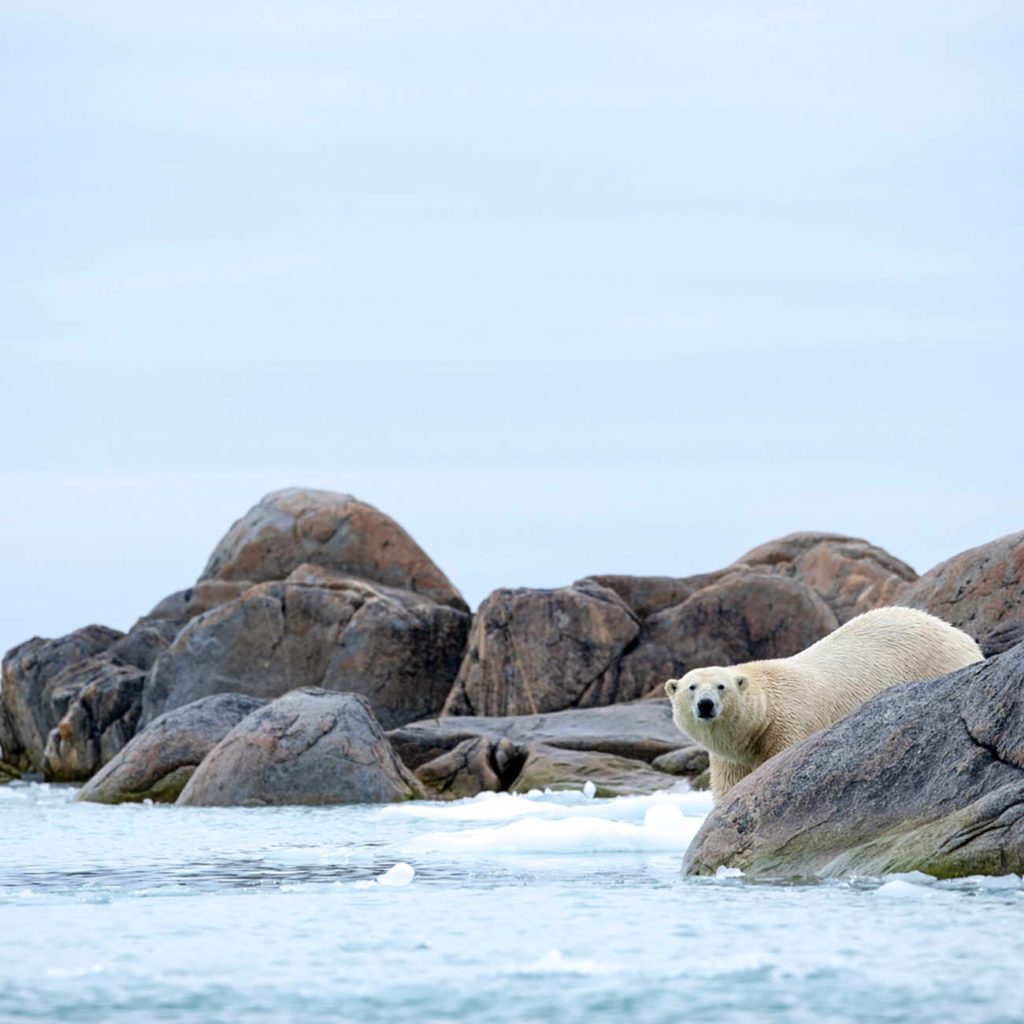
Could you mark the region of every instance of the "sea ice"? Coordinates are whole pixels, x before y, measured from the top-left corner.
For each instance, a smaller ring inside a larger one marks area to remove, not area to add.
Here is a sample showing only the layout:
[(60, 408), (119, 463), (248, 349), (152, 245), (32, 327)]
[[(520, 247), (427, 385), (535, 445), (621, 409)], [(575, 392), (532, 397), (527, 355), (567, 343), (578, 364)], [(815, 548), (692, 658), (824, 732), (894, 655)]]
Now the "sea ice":
[(395, 887), (408, 885), (413, 879), (415, 875), (415, 870), (411, 865), (405, 862), (398, 862), (383, 874), (377, 877), (376, 881), (378, 885)]

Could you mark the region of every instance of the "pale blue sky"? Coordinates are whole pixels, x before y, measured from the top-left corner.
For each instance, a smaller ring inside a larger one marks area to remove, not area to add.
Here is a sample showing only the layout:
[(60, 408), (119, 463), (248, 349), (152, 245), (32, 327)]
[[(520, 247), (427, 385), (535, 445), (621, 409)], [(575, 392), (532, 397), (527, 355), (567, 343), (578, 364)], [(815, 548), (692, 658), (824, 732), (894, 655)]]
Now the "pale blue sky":
[(866, 536), (923, 570), (960, 549), (1024, 527), (1021, 457), (1024, 75), (1024, 8), (1015, 3), (317, 3), (0, 2), (0, 476), (4, 505), (0, 647), (98, 621), (123, 628), (165, 594), (193, 582), (219, 535), (265, 491), (298, 483), (349, 491), (396, 516), (476, 605), (495, 586), (555, 586), (591, 572), (685, 573), (718, 567), (760, 541), (800, 528), (832, 529)]

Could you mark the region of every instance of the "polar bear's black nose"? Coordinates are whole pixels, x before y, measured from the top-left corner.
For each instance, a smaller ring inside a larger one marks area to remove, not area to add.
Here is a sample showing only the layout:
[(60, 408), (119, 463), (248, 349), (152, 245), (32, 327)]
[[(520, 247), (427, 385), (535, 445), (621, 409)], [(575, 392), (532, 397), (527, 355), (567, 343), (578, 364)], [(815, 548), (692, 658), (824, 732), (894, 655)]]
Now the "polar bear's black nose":
[(707, 698), (703, 698), (697, 702), (697, 716), (700, 718), (710, 718), (714, 716), (715, 706), (713, 700)]

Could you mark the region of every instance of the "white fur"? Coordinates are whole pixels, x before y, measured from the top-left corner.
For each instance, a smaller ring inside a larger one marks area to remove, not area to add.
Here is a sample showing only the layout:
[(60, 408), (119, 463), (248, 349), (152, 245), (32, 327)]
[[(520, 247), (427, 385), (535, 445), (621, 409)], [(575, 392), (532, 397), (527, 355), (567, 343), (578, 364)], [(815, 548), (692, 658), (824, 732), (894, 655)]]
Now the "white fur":
[[(787, 747), (828, 726), (882, 690), (902, 683), (934, 678), (982, 660), (980, 648), (969, 635), (928, 613), (904, 607), (885, 607), (861, 614), (795, 656), (725, 667), (697, 668), (666, 684), (677, 726), (710, 750), (711, 785), (716, 800), (761, 763)], [(697, 716), (699, 702), (710, 701), (711, 719)]]

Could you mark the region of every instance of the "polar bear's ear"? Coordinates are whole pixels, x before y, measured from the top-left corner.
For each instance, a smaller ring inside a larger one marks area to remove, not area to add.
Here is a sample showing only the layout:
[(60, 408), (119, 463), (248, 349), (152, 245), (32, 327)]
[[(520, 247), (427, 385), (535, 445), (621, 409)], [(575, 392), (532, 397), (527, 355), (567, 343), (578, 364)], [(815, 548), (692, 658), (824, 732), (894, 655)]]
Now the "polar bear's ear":
[(747, 676), (742, 674), (736, 674), (735, 679), (738, 689), (742, 691), (747, 685), (749, 680)]
[(675, 694), (679, 681), (676, 679), (670, 679), (665, 684), (665, 689), (668, 695), (671, 696)]

